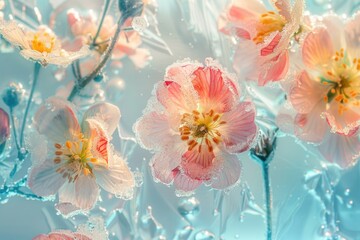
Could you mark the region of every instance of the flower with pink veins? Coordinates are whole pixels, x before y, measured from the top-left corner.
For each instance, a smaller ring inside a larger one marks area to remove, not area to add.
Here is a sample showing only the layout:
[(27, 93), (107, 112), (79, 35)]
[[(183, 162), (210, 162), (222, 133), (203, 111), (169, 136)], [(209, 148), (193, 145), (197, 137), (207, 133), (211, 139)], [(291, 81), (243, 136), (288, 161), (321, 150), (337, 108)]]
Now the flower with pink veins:
[(360, 48), (358, 41), (360, 34), (360, 14), (356, 14), (351, 20), (344, 24), (341, 19), (335, 16), (328, 16), (324, 18), (321, 24), (312, 30), (305, 38), (302, 45), (302, 56), (305, 67), (299, 74), (289, 94), (289, 98), (297, 113), (295, 120), (296, 127), (295, 132), (300, 138), (312, 142), (321, 142), (325, 139), (329, 144), (320, 148), (326, 158), (332, 162), (336, 162), (343, 167), (351, 165), (360, 153), (360, 145), (358, 135), (358, 130), (360, 123)]
[[(141, 68), (145, 67), (150, 58), (150, 52), (146, 49), (138, 47), (142, 44), (141, 35), (135, 31), (123, 32), (120, 33), (118, 41), (115, 46), (112, 55), (112, 59), (117, 61), (127, 56), (134, 63), (136, 67)], [(68, 49), (78, 49), (85, 45), (91, 45), (98, 29), (98, 22), (92, 11), (86, 15), (80, 15), (75, 9), (70, 9), (67, 14), (68, 23), (75, 39), (72, 43), (68, 45)], [(111, 37), (114, 35), (116, 28), (116, 24), (115, 24), (112, 16), (106, 16), (94, 46), (94, 59), (86, 61), (83, 67), (85, 72), (90, 72), (99, 60), (101, 56), (106, 50), (110, 42)], [(125, 23), (123, 27), (131, 27), (132, 19), (128, 19)]]
[(257, 81), (259, 86), (263, 86), (270, 82), (275, 82), (283, 79), (287, 74), (289, 67), (289, 45), (292, 38), (297, 36), (302, 30), (300, 23), (302, 18), (304, 5), (303, 0), (296, 0), (292, 7), (289, 0), (271, 0), (274, 10), (268, 10), (260, 0), (234, 0), (230, 5), (224, 14), (221, 15), (219, 21), (219, 29), (226, 34), (231, 35), (235, 35), (238, 39), (238, 44), (233, 63), (234, 68), (241, 77), (247, 80)]
[(72, 104), (64, 100), (55, 97), (47, 100), (45, 104), (39, 108), (35, 116), (35, 126), (38, 132), (47, 139), (47, 154), (44, 155), (42, 160), (39, 154), (34, 153), (33, 166), (30, 171), (28, 180), (28, 184), (31, 190), (36, 194), (40, 196), (50, 196), (59, 193), (59, 203), (70, 204), (79, 209), (84, 210), (88, 210), (92, 208), (97, 201), (99, 194), (99, 185), (108, 192), (125, 199), (131, 198), (133, 194), (134, 182), (134, 176), (124, 161), (112, 148), (110, 141), (111, 137), (117, 126), (120, 119), (120, 110), (115, 106), (108, 103), (99, 103), (89, 108), (84, 114), (81, 122), (79, 122)]
[(186, 193), (194, 191), (202, 182), (216, 189), (226, 189), (239, 181), (241, 166), (236, 154), (243, 152), (249, 148), (257, 133), (257, 128), (254, 122), (256, 114), (254, 104), (248, 101), (240, 102), (240, 92), (239, 87), (233, 76), (228, 74), (215, 62), (211, 59), (206, 59), (206, 65), (187, 60), (180, 63), (176, 63), (168, 67), (164, 80), (156, 86), (154, 99), (149, 101), (148, 109), (136, 123), (134, 129), (140, 142), (145, 148), (156, 152), (149, 164), (155, 179), (165, 184), (174, 184), (179, 193)]

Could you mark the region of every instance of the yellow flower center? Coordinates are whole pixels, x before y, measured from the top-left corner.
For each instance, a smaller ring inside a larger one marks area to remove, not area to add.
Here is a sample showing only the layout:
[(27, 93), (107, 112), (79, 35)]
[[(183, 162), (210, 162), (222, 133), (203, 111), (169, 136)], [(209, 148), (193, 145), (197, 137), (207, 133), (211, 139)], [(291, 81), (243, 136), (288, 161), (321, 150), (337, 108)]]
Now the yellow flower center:
[(63, 177), (68, 179), (69, 182), (74, 182), (78, 178), (80, 174), (93, 176), (92, 168), (88, 163), (94, 163), (98, 160), (93, 157), (91, 150), (91, 144), (89, 140), (85, 138), (81, 137), (76, 141), (66, 141), (64, 145), (58, 144), (60, 143), (55, 143), (55, 156), (54, 160), (53, 160), (55, 164), (59, 164), (59, 168), (55, 171), (63, 175)]
[(32, 39), (30, 42), (31, 48), (32, 49), (39, 52), (43, 53), (44, 52), (51, 53), (54, 49), (56, 38), (53, 34), (43, 30), (39, 30), (39, 31), (33, 34)]
[(222, 125), (227, 123), (221, 120), (221, 114), (216, 114), (213, 109), (206, 113), (200, 112), (195, 110), (191, 113), (184, 113), (181, 120), (181, 125), (179, 129), (181, 137), (181, 140), (186, 141), (188, 146), (188, 151), (192, 151), (196, 147), (198, 147), (198, 151), (201, 152), (204, 144), (205, 146), (209, 152), (213, 152), (214, 149), (213, 144), (218, 145), (221, 141), (221, 134), (218, 129)]
[(360, 97), (360, 59), (355, 58), (351, 61), (345, 51), (342, 49), (334, 55), (330, 64), (324, 67), (324, 74), (320, 78), (321, 83), (325, 85), (330, 85), (331, 87), (326, 96), (324, 96), (324, 100), (326, 103), (330, 103), (334, 100), (339, 103), (340, 103), (338, 111), (340, 115), (341, 114), (352, 106), (359, 107), (360, 103), (359, 99)]
[(257, 33), (257, 34), (253, 39), (253, 41), (257, 44), (263, 43), (265, 38), (275, 31), (282, 31), (285, 25), (286, 25), (286, 21), (285, 18), (278, 14), (272, 11), (269, 11), (261, 15), (258, 23), (256, 27)]

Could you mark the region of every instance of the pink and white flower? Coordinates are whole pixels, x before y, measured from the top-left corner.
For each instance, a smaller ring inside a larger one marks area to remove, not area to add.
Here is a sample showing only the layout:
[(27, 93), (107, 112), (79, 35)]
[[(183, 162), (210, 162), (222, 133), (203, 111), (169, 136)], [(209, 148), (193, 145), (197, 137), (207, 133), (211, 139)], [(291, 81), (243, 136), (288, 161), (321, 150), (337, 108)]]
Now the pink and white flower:
[(128, 199), (132, 197), (134, 185), (134, 178), (126, 163), (112, 148), (109, 142), (113, 133), (117, 127), (120, 117), (120, 110), (115, 106), (108, 103), (99, 103), (89, 108), (84, 114), (81, 122), (79, 122), (72, 104), (64, 100), (57, 98), (49, 98), (44, 105), (40, 107), (35, 116), (35, 126), (38, 132), (46, 137), (48, 143), (47, 154), (40, 155), (35, 152), (33, 154), (33, 166), (30, 171), (28, 180), (28, 184), (31, 190), (36, 194), (40, 196), (50, 196), (59, 193), (59, 203), (71, 204), (77, 208), (83, 210), (90, 210), (95, 204), (99, 195), (99, 185), (105, 190), (121, 198)]
[[(150, 52), (146, 49), (139, 47), (142, 43), (141, 37), (139, 33), (135, 31), (123, 32), (120, 33), (118, 41), (115, 46), (112, 55), (112, 59), (118, 61), (127, 56), (134, 63), (136, 67), (141, 68), (145, 67), (150, 59)], [(91, 45), (96, 34), (98, 26), (97, 17), (91, 12), (87, 15), (80, 15), (76, 10), (72, 9), (67, 12), (68, 23), (75, 38), (72, 44), (68, 44), (68, 48), (74, 50), (80, 49), (82, 46)], [(92, 60), (88, 60), (83, 66), (85, 72), (92, 69), (106, 50), (110, 42), (110, 38), (114, 35), (116, 28), (116, 24), (115, 24), (112, 16), (106, 16), (103, 23), (102, 27), (96, 40), (95, 47), (94, 55)], [(132, 19), (128, 19), (123, 27), (126, 28), (131, 26)]]
[(61, 43), (51, 29), (43, 25), (38, 27), (37, 31), (25, 30), (21, 27), (14, 21), (0, 21), (0, 32), (4, 38), (12, 44), (20, 48), (21, 55), (27, 59), (30, 59), (34, 61), (38, 61), (40, 63), (44, 66), (51, 64), (60, 65), (65, 67), (71, 63), (75, 60), (83, 57), (89, 54), (89, 51), (87, 45), (75, 51), (67, 51), (61, 47)]
[(148, 109), (133, 127), (143, 147), (155, 152), (150, 164), (154, 178), (165, 184), (174, 183), (176, 189), (181, 192), (190, 192), (194, 190), (202, 183), (207, 184), (216, 189), (225, 189), (238, 182), (241, 170), (241, 165), (236, 155), (248, 149), (257, 133), (257, 128), (254, 122), (255, 118), (255, 106), (249, 101), (240, 102), (240, 89), (233, 76), (228, 74), (215, 62), (211, 59), (206, 59), (206, 65), (190, 61), (176, 63), (168, 67), (164, 81), (157, 85), (154, 99), (149, 101)]
[(290, 0), (271, 0), (274, 10), (268, 10), (260, 0), (234, 0), (230, 5), (225, 13), (220, 16), (219, 23), (219, 29), (226, 34), (231, 35), (235, 35), (238, 39), (238, 45), (233, 64), (234, 68), (241, 77), (247, 80), (253, 80), (258, 82), (258, 85), (262, 86), (270, 82), (282, 80), (287, 74), (289, 67), (289, 51), (288, 47), (292, 38), (298, 34), (301, 30), (301, 22), (304, 5), (303, 0), (296, 0), (292, 7)]
[(297, 114), (295, 118), (295, 134), (304, 140), (317, 143), (321, 143), (320, 150), (326, 159), (332, 162), (337, 162), (340, 166), (345, 167), (352, 165), (360, 153), (360, 144), (358, 134), (358, 130), (360, 123), (360, 46), (358, 41), (360, 36), (360, 14), (356, 14), (351, 20), (344, 24), (341, 19), (335, 16), (328, 16), (324, 18), (320, 25), (314, 28), (305, 38), (302, 45), (302, 56), (305, 67), (298, 75), (292, 88), (289, 93), (289, 98)]

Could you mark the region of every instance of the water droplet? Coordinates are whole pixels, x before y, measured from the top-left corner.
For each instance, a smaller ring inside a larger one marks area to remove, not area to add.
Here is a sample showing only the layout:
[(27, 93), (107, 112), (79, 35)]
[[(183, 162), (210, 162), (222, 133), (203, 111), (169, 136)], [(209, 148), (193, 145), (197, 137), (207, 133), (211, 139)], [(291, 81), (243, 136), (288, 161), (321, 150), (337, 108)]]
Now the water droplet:
[(194, 230), (195, 229), (191, 226), (186, 226), (182, 229), (177, 231), (176, 232), (174, 239), (175, 240), (186, 240), (190, 239), (190, 237), (192, 233)]
[(199, 200), (194, 197), (189, 198), (183, 199), (182, 199), (179, 204), (178, 209), (179, 213), (183, 216), (186, 217), (189, 215), (195, 215), (199, 213), (200, 209), (200, 204)]
[(125, 83), (123, 79), (119, 78), (112, 78), (106, 85), (106, 95), (109, 100), (114, 102), (118, 102), (122, 98), (124, 90), (125, 90)]
[(349, 196), (350, 192), (350, 189), (346, 189), (344, 193), (345, 196)]
[(147, 19), (141, 16), (137, 16), (139, 17), (134, 17), (131, 24), (134, 30), (138, 32), (143, 32), (149, 25), (148, 21), (146, 20)]
[(353, 206), (353, 200), (350, 200), (348, 201), (346, 206), (348, 207), (346, 208), (352, 208)]
[(164, 230), (161, 224), (157, 222), (157, 220), (153, 217), (152, 213), (152, 209), (151, 206), (148, 206), (147, 211), (147, 213), (141, 217), (140, 224), (140, 229), (141, 235), (143, 238), (144, 239), (151, 239), (158, 238), (163, 234)]
[(211, 232), (206, 230), (202, 230), (204, 231), (201, 231), (196, 234), (194, 239), (197, 240), (213, 240), (215, 239), (215, 235)]

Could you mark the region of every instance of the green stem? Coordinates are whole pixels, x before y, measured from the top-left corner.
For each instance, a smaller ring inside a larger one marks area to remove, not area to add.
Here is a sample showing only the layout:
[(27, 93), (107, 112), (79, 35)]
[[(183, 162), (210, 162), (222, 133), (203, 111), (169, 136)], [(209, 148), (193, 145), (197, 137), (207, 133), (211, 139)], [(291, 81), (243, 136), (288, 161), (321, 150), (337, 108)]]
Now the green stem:
[(84, 88), (87, 84), (91, 82), (92, 79), (98, 75), (107, 62), (111, 56), (113, 50), (118, 39), (120, 35), (122, 25), (123, 25), (127, 18), (127, 16), (120, 16), (120, 17), (117, 24), (117, 28), (115, 33), (108, 48), (106, 53), (99, 64), (98, 65), (91, 73), (86, 76), (85, 76), (78, 80), (78, 81), (74, 86), (70, 94), (67, 99), (69, 100), (67, 101), (72, 101), (74, 97), (78, 94), (80, 90)]
[(25, 112), (22, 123), (20, 135), (20, 146), (23, 147), (24, 138), (24, 134), (25, 126), (27, 121), (27, 117), (31, 104), (34, 92), (36, 88), (36, 87), (41, 66), (41, 64), (37, 62), (36, 61), (34, 68), (34, 77), (33, 81), (32, 86), (27, 104), (25, 111)]
[(271, 192), (269, 174), (269, 164), (265, 162), (262, 162), (262, 171), (264, 188), (265, 196), (266, 217), (266, 238), (267, 240), (271, 240), (272, 238), (272, 212), (271, 214), (272, 209), (272, 205)]
[(100, 33), (104, 20), (110, 4), (110, 0), (105, 0), (104, 10), (103, 8), (103, 10), (101, 19), (96, 33), (93, 39), (92, 44), (93, 45), (97, 44), (96, 43), (96, 41)]

